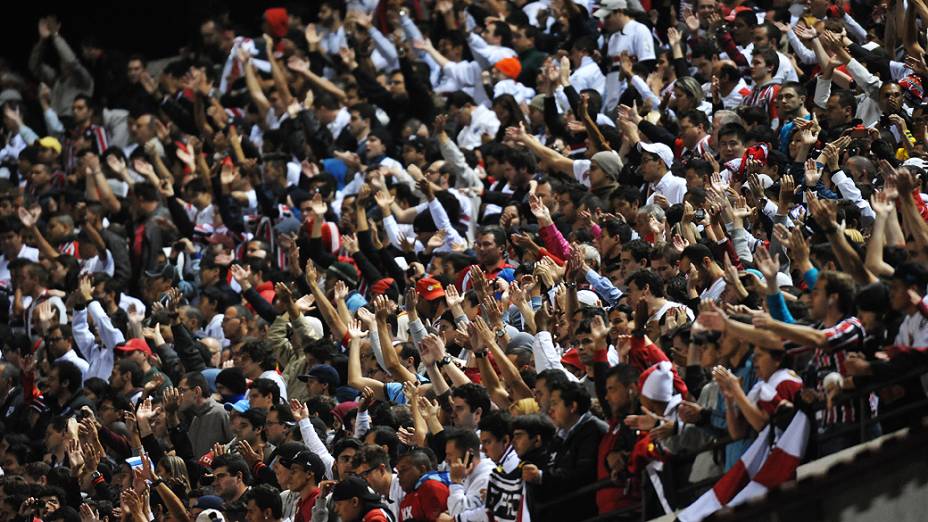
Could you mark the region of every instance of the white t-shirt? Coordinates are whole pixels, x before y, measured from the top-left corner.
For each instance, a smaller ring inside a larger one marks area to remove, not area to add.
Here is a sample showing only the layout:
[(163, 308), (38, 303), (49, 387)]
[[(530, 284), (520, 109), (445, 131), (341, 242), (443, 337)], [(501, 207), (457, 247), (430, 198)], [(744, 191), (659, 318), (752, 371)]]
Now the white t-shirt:
[[(0, 287), (11, 288), (12, 284), (11, 278), (12, 276), (9, 267), (10, 260), (4, 255), (0, 255)], [(27, 259), (33, 262), (38, 262), (39, 258), (39, 250), (35, 248), (23, 245), (20, 250), (17, 259)]]

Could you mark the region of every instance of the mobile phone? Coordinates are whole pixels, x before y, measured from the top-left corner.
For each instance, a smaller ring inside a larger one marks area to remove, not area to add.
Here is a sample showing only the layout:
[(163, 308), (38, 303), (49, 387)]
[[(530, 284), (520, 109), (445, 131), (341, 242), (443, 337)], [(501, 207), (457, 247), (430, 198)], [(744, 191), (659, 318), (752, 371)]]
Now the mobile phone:
[(850, 136), (853, 138), (869, 138), (869, 130), (862, 125), (858, 124), (850, 130)]
[(470, 450), (468, 450), (465, 455), (464, 458), (464, 462), (465, 468), (469, 467), (473, 459), (473, 452)]
[(700, 208), (695, 211), (694, 215), (694, 219), (696, 222), (700, 222), (704, 220), (706, 216), (705, 210)]

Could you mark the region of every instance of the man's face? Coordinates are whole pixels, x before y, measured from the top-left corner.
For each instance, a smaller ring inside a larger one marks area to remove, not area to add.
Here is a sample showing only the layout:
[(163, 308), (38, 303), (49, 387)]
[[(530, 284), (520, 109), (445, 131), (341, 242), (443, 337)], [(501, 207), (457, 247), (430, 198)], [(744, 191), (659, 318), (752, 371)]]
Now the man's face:
[(258, 441), (258, 436), (261, 430), (256, 430), (252, 424), (248, 420), (241, 416), (237, 416), (233, 419), (232, 426), (233, 434), (240, 440), (248, 441), (249, 443), (253, 445)]
[(213, 474), (215, 478), (215, 492), (225, 500), (233, 500), (238, 493), (238, 489), (239, 479), (237, 475), (231, 475), (227, 467), (222, 466), (214, 470)]
[(139, 83), (141, 75), (144, 69), (143, 62), (142, 64), (141, 60), (133, 59), (128, 62), (127, 67), (127, 78), (131, 84), (135, 84)]
[(548, 411), (549, 416), (557, 427), (563, 429), (569, 429), (575, 421), (575, 416), (571, 408), (562, 400), (560, 390), (557, 389), (552, 392)]
[(700, 22), (700, 26), (705, 29), (708, 25), (708, 20), (711, 15), (718, 12), (718, 9), (716, 0), (699, 0), (697, 3), (697, 16)]
[(361, 117), (360, 111), (350, 111), (349, 131), (356, 137), (360, 137), (367, 131), (369, 127), (367, 120)]
[(753, 27), (747, 24), (744, 20), (739, 17), (732, 23), (732, 30), (734, 38), (739, 44), (743, 45), (751, 40)]
[(9, 261), (16, 258), (22, 248), (22, 236), (14, 231), (10, 231), (0, 235), (0, 249)]
[(369, 136), (366, 143), (366, 147), (367, 155), (368, 159), (372, 159), (384, 154), (385, 152), (385, 148), (382, 141), (378, 137), (374, 136)]
[(682, 118), (680, 121), (680, 125), (681, 135), (683, 142), (686, 147), (691, 149), (695, 147), (705, 134), (704, 129), (700, 126), (696, 125), (688, 118)]
[(338, 454), (335, 463), (337, 475), (337, 478), (342, 479), (350, 475), (354, 471), (353, 462), (354, 458), (357, 453), (355, 448), (348, 447)]
[(754, 48), (756, 50), (760, 50), (768, 48), (771, 45), (771, 41), (769, 37), (768, 32), (766, 27), (762, 25), (758, 25), (752, 29)]
[(424, 470), (414, 465), (409, 458), (402, 458), (396, 466), (396, 470), (401, 488), (408, 494), (413, 491), (418, 480), (424, 472)]
[(225, 311), (222, 326), (224, 336), (230, 340), (237, 340), (241, 337), (242, 323), (242, 318), (238, 317), (238, 312), (234, 307), (230, 307)]
[[(533, 388), (533, 395), (541, 411), (545, 413), (548, 409), (550, 398), (550, 393), (547, 387), (544, 379), (538, 379)], [(514, 439), (512, 443), (516, 443)]]
[(499, 439), (494, 435), (487, 431), (481, 431), (480, 436), (479, 436), (483, 453), (495, 463), (500, 463), (502, 457), (508, 445), (508, 438)]
[(6, 452), (0, 460), (0, 466), (4, 471), (4, 475), (22, 475), (22, 469), (16, 457), (12, 454)]
[(475, 429), (479, 421), (480, 413), (472, 411), (464, 399), (459, 397), (454, 397), (452, 400), (452, 417), (454, 426), (467, 429)]
[(623, 279), (634, 272), (644, 267), (644, 265), (635, 259), (630, 250), (625, 249), (620, 252), (620, 264), (622, 267), (622, 273)]
[(657, 257), (652, 259), (650, 265), (652, 270), (656, 272), (662, 279), (667, 280), (673, 276), (673, 271), (674, 267), (663, 257)]
[(48, 426), (46, 430), (45, 439), (45, 448), (51, 452), (56, 450), (64, 441), (64, 433), (56, 430), (51, 426)]
[(72, 111), (75, 123), (82, 124), (88, 122), (91, 116), (91, 111), (85, 99), (77, 99), (72, 104)]
[(267, 517), (263, 511), (259, 508), (254, 499), (249, 499), (246, 509), (246, 514), (245, 518), (247, 522), (262, 522), (267, 520)]
[(828, 311), (830, 305), (829, 301), (829, 297), (826, 290), (826, 282), (824, 278), (819, 278), (811, 294), (812, 300), (810, 314), (813, 319), (821, 320), (824, 319)]
[(391, 95), (403, 98), (408, 96), (404, 77), (402, 73), (393, 73), (389, 78), (387, 82), (388, 84), (388, 89)]
[(49, 168), (43, 164), (36, 164), (31, 167), (28, 182), (32, 185), (41, 188), (50, 182), (51, 178)]
[(641, 161), (639, 171), (646, 182), (653, 182), (659, 180), (664, 173), (666, 172), (665, 165), (659, 156), (644, 151), (641, 156)]
[(720, 162), (723, 163), (741, 157), (744, 150), (744, 145), (735, 133), (730, 135), (719, 136), (719, 142)]
[(284, 488), (288, 488), (289, 479), (290, 475), (290, 471), (287, 467), (282, 464), (280, 458), (273, 460), (272, 469), (278, 484), (279, 484)]
[(286, 440), (287, 432), (287, 428), (285, 423), (281, 421), (279, 414), (276, 410), (270, 409), (266, 418), (264, 431), (269, 443), (279, 446)]
[(521, 459), (523, 457), (536, 448), (536, 439), (529, 436), (529, 435), (526, 431), (517, 429), (513, 431), (512, 445), (514, 450)]
[(631, 324), (628, 315), (624, 312), (616, 309), (609, 313), (610, 335), (614, 338), (621, 335), (628, 335), (631, 331)]
[(845, 108), (841, 106), (838, 96), (834, 95), (829, 97), (826, 103), (825, 114), (825, 119), (829, 127), (837, 127), (847, 123), (851, 119)]
[(218, 29), (213, 21), (207, 21), (201, 25), (200, 32), (202, 43), (207, 47), (214, 47), (218, 45), (219, 41), (219, 33)]
[(760, 83), (767, 79), (768, 73), (767, 64), (762, 55), (755, 53), (751, 61), (751, 77), (754, 82)]
[(888, 82), (883, 84), (880, 90), (879, 104), (880, 108), (884, 113), (891, 114), (895, 114), (899, 112), (903, 101), (903, 94), (899, 85), (895, 83), (890, 83)]
[(612, 376), (607, 379), (606, 386), (606, 399), (614, 415), (626, 410), (631, 402), (629, 387), (622, 384), (617, 376)]
[(290, 466), (289, 480), (287, 487), (292, 491), (300, 491), (304, 489), (309, 481), (311, 474), (311, 472), (299, 464), (294, 464)]
[(182, 379), (178, 387), (178, 391), (180, 392), (180, 408), (183, 410), (188, 410), (196, 405), (196, 394), (198, 393), (196, 388), (191, 388), (189, 383), (186, 379)]
[(110, 382), (111, 386), (116, 390), (121, 390), (125, 387), (126, 383), (126, 379), (123, 378), (123, 374), (119, 370), (118, 365), (114, 365), (111, 375)]
[(801, 108), (805, 100), (795, 89), (791, 88), (781, 89), (777, 101), (780, 113), (793, 114)]
[(533, 39), (527, 37), (526, 33), (527, 31), (523, 28), (513, 28), (512, 33), (512, 39), (514, 50), (521, 52), (534, 48), (535, 44)]
[(891, 307), (893, 310), (903, 312), (909, 309), (910, 303), (908, 296), (909, 287), (903, 282), (897, 279), (893, 279), (890, 284), (889, 293)]
[(475, 245), (475, 250), (477, 257), (479, 263), (486, 267), (491, 267), (496, 265), (502, 257), (502, 251), (501, 246), (497, 244), (494, 234), (484, 234), (479, 236)]
[(541, 199), (543, 204), (553, 213), (558, 210), (558, 203), (553, 191), (551, 184), (547, 182), (536, 185), (536, 195)]
[(346, 521), (351, 520), (359, 520), (362, 514), (359, 501), (356, 497), (350, 499), (334, 501), (335, 507), (335, 511), (340, 520)]

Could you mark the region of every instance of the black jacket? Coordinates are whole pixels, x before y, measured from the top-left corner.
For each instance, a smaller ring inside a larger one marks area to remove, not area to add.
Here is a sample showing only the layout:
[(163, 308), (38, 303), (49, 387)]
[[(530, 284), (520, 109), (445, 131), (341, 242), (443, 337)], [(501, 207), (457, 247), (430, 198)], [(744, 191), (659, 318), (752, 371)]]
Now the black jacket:
[[(582, 520), (598, 515), (594, 491), (592, 491), (558, 504), (550, 504), (555, 498), (596, 482), (598, 450), (601, 438), (607, 430), (607, 425), (601, 420), (591, 415), (581, 419), (581, 423), (571, 431), (566, 439), (556, 437), (552, 444), (548, 464), (543, 471), (541, 484), (529, 484), (529, 492), (532, 520), (545, 521)], [(539, 501), (543, 504), (539, 509)]]

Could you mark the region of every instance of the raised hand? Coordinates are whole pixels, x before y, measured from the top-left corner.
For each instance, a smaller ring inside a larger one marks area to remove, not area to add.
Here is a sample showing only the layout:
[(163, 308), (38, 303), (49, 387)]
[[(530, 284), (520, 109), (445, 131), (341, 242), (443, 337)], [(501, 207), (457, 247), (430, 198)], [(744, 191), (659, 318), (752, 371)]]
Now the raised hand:
[(346, 284), (343, 281), (339, 280), (335, 283), (334, 290), (334, 296), (335, 300), (340, 300), (342, 301), (346, 299), (349, 293), (349, 290)]
[(233, 264), (230, 268), (234, 279), (244, 291), (251, 287), (251, 267), (246, 265)]
[(775, 281), (780, 268), (780, 263), (779, 252), (772, 258), (764, 245), (758, 245), (754, 255), (754, 261), (756, 266), (768, 281)]
[(348, 328), (348, 332), (349, 336), (353, 339), (361, 339), (365, 337), (369, 334), (369, 331), (364, 329), (360, 320), (354, 319), (349, 323)]
[(374, 401), (374, 393), (372, 388), (366, 385), (361, 391), (360, 400), (358, 406), (359, 411), (366, 411)]
[(455, 285), (451, 284), (445, 287), (445, 299), (447, 304), (449, 308), (453, 308), (456, 306), (461, 306), (464, 301), (464, 296), (460, 295)]
[(290, 409), (295, 421), (298, 422), (304, 419), (309, 418), (309, 410), (307, 405), (300, 401), (296, 399), (290, 399), (289, 405)]

